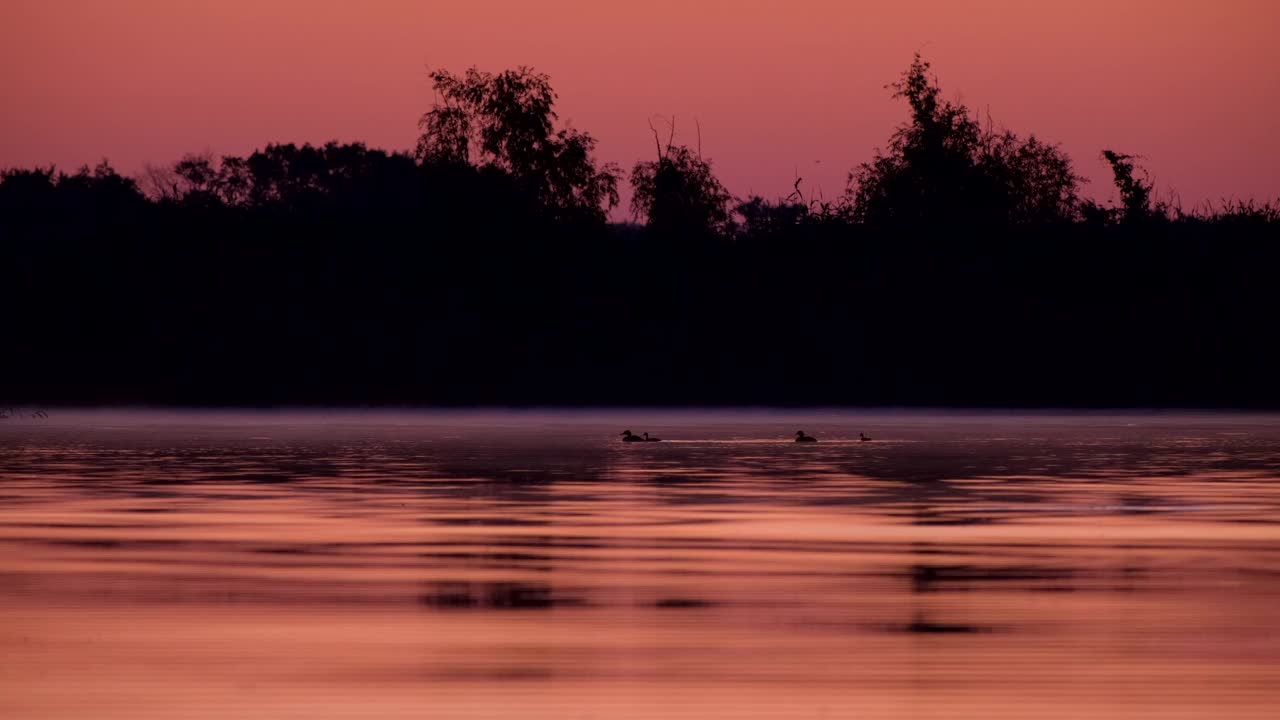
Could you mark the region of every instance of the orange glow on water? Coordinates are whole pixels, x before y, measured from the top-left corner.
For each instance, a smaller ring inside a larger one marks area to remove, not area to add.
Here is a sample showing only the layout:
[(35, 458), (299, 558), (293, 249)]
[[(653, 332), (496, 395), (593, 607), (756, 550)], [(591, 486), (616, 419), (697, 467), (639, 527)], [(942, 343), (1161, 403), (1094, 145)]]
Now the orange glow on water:
[[(1280, 654), (1273, 632), (1280, 612), (1279, 423), (1274, 417), (1072, 418), (837, 417), (805, 417), (821, 442), (801, 447), (785, 439), (791, 419), (716, 420), (690, 414), (648, 418), (669, 442), (630, 448), (611, 437), (620, 417), (386, 417), (330, 424), (246, 416), (237, 424), (198, 415), (164, 422), (104, 416), (0, 428), (0, 716), (19, 718), (649, 718), (1270, 718), (1280, 695)], [(871, 423), (880, 439), (869, 446), (850, 439)]]

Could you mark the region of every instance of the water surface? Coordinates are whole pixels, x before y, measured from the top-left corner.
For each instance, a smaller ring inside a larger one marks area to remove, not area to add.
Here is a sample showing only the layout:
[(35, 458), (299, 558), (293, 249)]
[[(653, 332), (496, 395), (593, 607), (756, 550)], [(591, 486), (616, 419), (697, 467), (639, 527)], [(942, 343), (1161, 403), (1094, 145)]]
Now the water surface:
[[(1274, 718), (1280, 694), (1280, 417), (1258, 415), (656, 412), (508, 413), (190, 413), (58, 411), (47, 420), (9, 419), (0, 423), (0, 717), (16, 718)], [(617, 435), (626, 428), (663, 437), (663, 443), (623, 445)], [(789, 441), (799, 428), (820, 438), (813, 446)]]

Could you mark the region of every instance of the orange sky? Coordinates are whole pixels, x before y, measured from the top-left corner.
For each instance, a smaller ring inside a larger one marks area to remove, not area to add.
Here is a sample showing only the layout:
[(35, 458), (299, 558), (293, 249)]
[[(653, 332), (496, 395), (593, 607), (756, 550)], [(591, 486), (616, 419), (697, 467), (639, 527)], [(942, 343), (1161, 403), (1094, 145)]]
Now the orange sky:
[(921, 49), (934, 64), (945, 90), (1013, 129), (1063, 143), (1084, 174), (1097, 178), (1091, 193), (1108, 196), (1098, 152), (1106, 146), (1141, 155), (1164, 191), (1176, 190), (1187, 207), (1212, 197), (1280, 197), (1280, 3), (1275, 0), (802, 0), (471, 0), (1, 0), (0, 5), (0, 166), (54, 162), (66, 168), (107, 157), (128, 173), (196, 150), (240, 154), (271, 141), (359, 140), (397, 150), (413, 146), (417, 119), (431, 101), (425, 67), (499, 69), (524, 63), (551, 74), (560, 93), (562, 117), (597, 136), (602, 157), (628, 166), (653, 152), (646, 120), (653, 114), (676, 115), (682, 139), (693, 144), (695, 118), (701, 123), (703, 147), (732, 193), (786, 193), (796, 172), (829, 197), (840, 194), (847, 171), (881, 145), (905, 112), (883, 90)]

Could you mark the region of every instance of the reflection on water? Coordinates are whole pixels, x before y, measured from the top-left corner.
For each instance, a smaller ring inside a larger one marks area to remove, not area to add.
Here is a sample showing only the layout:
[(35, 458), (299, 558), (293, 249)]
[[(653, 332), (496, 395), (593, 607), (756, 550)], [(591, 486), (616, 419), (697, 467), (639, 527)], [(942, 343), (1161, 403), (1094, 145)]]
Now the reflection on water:
[[(259, 414), (56, 413), (49, 421), (0, 424), (0, 717), (11, 718), (1225, 718), (1275, 717), (1280, 688), (1280, 419), (1266, 416), (972, 416), (915, 414), (599, 413)], [(621, 427), (641, 428), (667, 441), (625, 445), (616, 436)], [(819, 436), (817, 445), (790, 442), (797, 426)]]

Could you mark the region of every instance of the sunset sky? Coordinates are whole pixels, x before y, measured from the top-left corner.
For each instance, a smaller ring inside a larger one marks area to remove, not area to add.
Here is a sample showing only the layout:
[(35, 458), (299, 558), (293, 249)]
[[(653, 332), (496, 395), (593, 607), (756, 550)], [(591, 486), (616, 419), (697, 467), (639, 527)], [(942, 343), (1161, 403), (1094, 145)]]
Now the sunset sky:
[(186, 152), (244, 153), (272, 141), (362, 141), (395, 150), (413, 147), (418, 118), (431, 102), (427, 67), (500, 69), (525, 64), (550, 74), (561, 98), (561, 117), (598, 137), (600, 157), (629, 166), (654, 152), (647, 122), (654, 115), (676, 116), (680, 140), (695, 144), (695, 119), (702, 127), (702, 147), (733, 194), (786, 194), (798, 172), (809, 190), (839, 196), (849, 168), (868, 159), (905, 115), (884, 89), (920, 49), (932, 63), (946, 91), (1012, 129), (1062, 143), (1092, 183), (1089, 193), (1106, 198), (1109, 187), (1098, 152), (1107, 147), (1142, 155), (1163, 192), (1176, 191), (1185, 206), (1220, 197), (1280, 197), (1280, 2), (1273, 0), (917, 0), (906, 2), (839, 0), (577, 0), (440, 2), (419, 0), (4, 0), (0, 5), (0, 166), (55, 163), (67, 169), (107, 157), (125, 173), (176, 159)]

